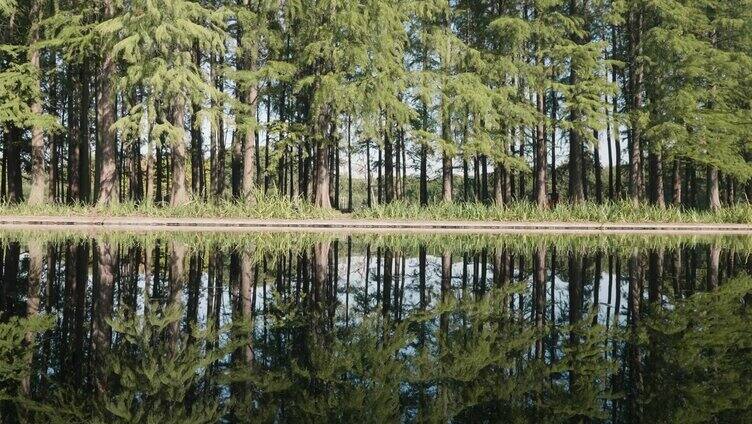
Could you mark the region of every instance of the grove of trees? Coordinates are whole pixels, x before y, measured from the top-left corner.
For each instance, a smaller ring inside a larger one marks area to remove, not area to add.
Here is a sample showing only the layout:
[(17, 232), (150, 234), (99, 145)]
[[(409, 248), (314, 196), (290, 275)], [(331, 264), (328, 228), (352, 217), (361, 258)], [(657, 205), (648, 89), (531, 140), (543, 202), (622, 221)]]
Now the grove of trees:
[(107, 205), (124, 202), (182, 205), (192, 201), (238, 200), (253, 203), (273, 194), (329, 208), (352, 209), (363, 205), (353, 203), (353, 179), (363, 180), (365, 206), (394, 202), (470, 201), (501, 205), (514, 201), (530, 201), (545, 209), (554, 204), (628, 200), (633, 203), (717, 208), (752, 198), (752, 0), (14, 0), (0, 0), (0, 136), (2, 143), (0, 195), (5, 203), (75, 203)]

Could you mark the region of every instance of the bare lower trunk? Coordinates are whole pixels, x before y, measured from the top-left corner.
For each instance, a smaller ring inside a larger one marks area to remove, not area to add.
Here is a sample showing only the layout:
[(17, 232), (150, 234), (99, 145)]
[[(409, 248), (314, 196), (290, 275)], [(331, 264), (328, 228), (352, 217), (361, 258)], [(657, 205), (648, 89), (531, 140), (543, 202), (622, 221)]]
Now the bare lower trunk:
[(184, 120), (185, 106), (184, 101), (181, 96), (177, 95), (173, 100), (171, 115), (171, 123), (177, 130), (177, 137), (172, 140), (172, 151), (171, 176), (172, 182), (171, 187), (170, 206), (181, 206), (189, 203), (190, 197), (186, 181), (186, 173), (185, 169), (186, 163), (186, 148), (184, 132)]
[[(535, 145), (536, 153), (535, 191), (536, 203), (539, 209), (548, 209), (547, 180), (547, 163), (546, 128), (545, 123), (542, 121), (537, 124), (536, 131), (536, 141)], [(536, 102), (538, 111), (542, 117), (545, 117), (545, 98), (542, 91), (536, 95)]]
[(503, 177), (504, 179), (505, 170), (502, 164), (497, 163), (495, 167), (494, 174), (494, 202), (497, 207), (502, 207), (504, 204), (504, 184)]
[[(46, 193), (47, 176), (45, 168), (44, 141), (44, 134), (42, 128), (38, 125), (33, 125), (31, 133), (31, 187), (28, 200), (28, 204), (33, 205), (40, 205), (44, 203), (48, 200)], [(39, 31), (37, 23), (42, 17), (42, 0), (34, 0), (31, 7), (30, 14), (31, 23), (30, 44), (36, 43), (39, 38)], [(29, 49), (29, 61), (31, 66), (41, 74), (40, 59), (40, 50), (36, 48)], [(42, 99), (36, 99), (31, 106), (31, 111), (34, 116), (39, 117), (43, 114)]]
[(675, 159), (673, 164), (673, 168), (672, 173), (673, 183), (672, 204), (676, 207), (680, 207), (682, 204), (682, 192), (681, 169), (681, 163), (679, 159)]
[(708, 171), (708, 186), (709, 202), (710, 208), (713, 212), (720, 210), (721, 206), (720, 196), (719, 181), (719, 173), (717, 168), (711, 166)]
[(328, 164), (329, 148), (326, 142), (322, 140), (319, 144), (316, 150), (315, 182), (314, 191), (314, 206), (326, 209), (331, 209), (331, 202), (329, 193), (330, 187), (330, 172)]
[[(97, 153), (100, 161), (100, 170), (98, 178), (98, 191), (97, 204), (108, 205), (119, 201), (117, 165), (117, 150), (114, 127), (115, 119), (115, 110), (113, 102), (113, 79), (115, 72), (115, 63), (110, 52), (106, 50), (99, 72), (99, 88), (97, 102), (97, 109), (100, 149)], [(104, 20), (114, 17), (114, 6), (112, 0), (104, 0)]]

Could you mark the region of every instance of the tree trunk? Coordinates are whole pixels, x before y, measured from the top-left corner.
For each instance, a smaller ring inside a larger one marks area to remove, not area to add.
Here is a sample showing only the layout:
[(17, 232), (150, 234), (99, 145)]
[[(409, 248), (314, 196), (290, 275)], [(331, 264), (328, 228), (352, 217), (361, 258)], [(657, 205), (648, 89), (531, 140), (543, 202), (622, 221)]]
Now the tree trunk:
[[(106, 49), (99, 73), (99, 86), (97, 103), (98, 127), (100, 143), (100, 149), (97, 153), (101, 164), (98, 179), (99, 189), (97, 203), (105, 206), (119, 201), (117, 161), (117, 149), (114, 126), (115, 120), (115, 109), (113, 101), (113, 80), (115, 73), (115, 63), (110, 50)], [(103, 21), (114, 18), (114, 0), (103, 0)]]
[(384, 129), (384, 157), (385, 161), (384, 166), (384, 199), (386, 204), (390, 204), (394, 197), (394, 168), (393, 159), (394, 155), (392, 142), (389, 133), (389, 129)]
[(672, 178), (673, 183), (672, 198), (672, 204), (677, 208), (681, 207), (682, 203), (682, 191), (681, 168), (681, 162), (678, 158), (673, 161)]
[(89, 62), (85, 59), (79, 67), (79, 74), (78, 83), (80, 86), (80, 101), (78, 106), (79, 122), (78, 127), (79, 145), (78, 149), (79, 167), (78, 173), (79, 183), (79, 191), (78, 200), (83, 203), (89, 203), (91, 199), (90, 153), (89, 136), (89, 121), (90, 89), (89, 84), (90, 80), (89, 69)]
[(497, 163), (494, 170), (494, 204), (498, 207), (504, 207), (504, 189), (503, 182), (505, 170), (501, 163)]
[(21, 166), (21, 155), (22, 133), (21, 129), (12, 125), (8, 132), (4, 153), (7, 158), (8, 190), (8, 202), (14, 204), (19, 203), (23, 201), (22, 173)]
[(599, 205), (603, 203), (603, 194), (602, 171), (602, 167), (600, 158), (599, 143), (599, 138), (596, 130), (595, 136), (596, 140), (594, 147), (593, 156), (594, 172), (595, 180), (596, 201)]
[[(38, 125), (33, 125), (31, 133), (31, 187), (28, 200), (28, 205), (40, 205), (49, 200), (46, 190), (47, 177), (45, 168), (44, 137), (43, 129)], [(39, 39), (39, 27), (38, 22), (41, 21), (43, 14), (43, 5), (41, 0), (33, 0), (29, 13), (29, 17), (32, 22), (30, 24), (29, 44), (33, 46)], [(32, 47), (29, 51), (29, 61), (31, 65), (38, 73), (41, 77), (42, 73), (40, 62), (40, 50)], [(31, 106), (31, 113), (36, 117), (40, 117), (43, 113), (42, 99), (35, 99)]]
[[(568, 166), (569, 176), (568, 184), (569, 188), (569, 202), (572, 204), (579, 204), (584, 202), (585, 198), (583, 182), (582, 164), (583, 160), (583, 147), (582, 142), (576, 128), (570, 129), (569, 144), (569, 162)], [(576, 71), (573, 67), (570, 71), (569, 84), (573, 86), (578, 83), (578, 76)], [(580, 117), (577, 111), (573, 109), (570, 113), (570, 122), (575, 122), (579, 121)]]
[(642, 12), (637, 5), (630, 13), (629, 20), (629, 50), (630, 88), (629, 92), (630, 120), (630, 198), (634, 205), (640, 204), (644, 185), (642, 175), (642, 131), (638, 115), (643, 103), (643, 67), (640, 61), (643, 24), (643, 17)]
[[(353, 211), (353, 203), (352, 198), (353, 194), (352, 183), (353, 182), (352, 178), (352, 120), (350, 116), (348, 116), (347, 121), (347, 152), (348, 174), (348, 211)], [(348, 261), (349, 264), (349, 258)]]
[(721, 206), (720, 196), (719, 181), (719, 173), (717, 168), (710, 166), (708, 170), (708, 187), (709, 203), (710, 209), (714, 212), (720, 211)]
[(535, 193), (536, 203), (539, 209), (548, 209), (547, 178), (547, 158), (548, 160), (546, 141), (546, 126), (543, 120), (545, 116), (545, 95), (541, 89), (536, 95), (536, 105), (540, 118), (536, 126), (535, 134), (536, 138), (535, 149), (536, 168), (535, 183)]
[(322, 139), (318, 144), (316, 151), (315, 179), (314, 194), (314, 206), (326, 209), (331, 209), (330, 192), (330, 172), (328, 164), (329, 156), (329, 147), (326, 140)]
[(186, 162), (186, 144), (184, 134), (184, 125), (185, 105), (184, 100), (181, 95), (177, 95), (172, 99), (171, 124), (177, 131), (178, 137), (172, 140), (171, 189), (170, 206), (182, 206), (190, 202), (190, 196), (186, 181), (186, 174), (185, 170)]
[(663, 182), (662, 153), (658, 151), (649, 153), (649, 171), (650, 199), (651, 203), (662, 209), (665, 208), (664, 186)]

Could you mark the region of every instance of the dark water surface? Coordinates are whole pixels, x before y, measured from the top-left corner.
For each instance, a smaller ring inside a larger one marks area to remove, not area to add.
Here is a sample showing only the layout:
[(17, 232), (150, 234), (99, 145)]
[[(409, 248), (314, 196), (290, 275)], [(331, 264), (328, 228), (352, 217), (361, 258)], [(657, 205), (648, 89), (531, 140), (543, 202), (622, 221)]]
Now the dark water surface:
[(143, 236), (128, 234), (84, 235), (16, 232), (0, 234), (0, 422), (83, 423), (350, 422), (752, 422), (752, 329), (750, 317), (752, 297), (752, 240), (744, 237), (685, 238), (634, 236), (436, 236), (296, 234), (203, 235), (178, 233)]

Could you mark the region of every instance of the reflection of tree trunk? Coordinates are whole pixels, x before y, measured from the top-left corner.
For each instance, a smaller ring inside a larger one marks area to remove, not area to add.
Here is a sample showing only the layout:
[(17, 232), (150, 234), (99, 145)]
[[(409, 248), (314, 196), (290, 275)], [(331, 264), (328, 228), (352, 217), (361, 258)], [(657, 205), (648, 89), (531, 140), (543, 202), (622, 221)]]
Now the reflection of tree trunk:
[[(181, 241), (170, 241), (170, 267), (169, 294), (168, 303), (169, 307), (180, 307), (180, 295), (181, 291), (185, 283), (185, 263), (186, 247)], [(170, 325), (170, 336), (173, 341), (176, 341), (179, 331), (180, 322), (177, 320)]]
[[(253, 269), (253, 252), (248, 249), (244, 249), (241, 256), (240, 294), (240, 299), (242, 315), (243, 319), (250, 322), (252, 318), (252, 303), (254, 295), (253, 291), (255, 284)], [(244, 351), (244, 357), (246, 364), (250, 366), (253, 361), (253, 353), (252, 336), (253, 332), (251, 329)]]
[(709, 249), (709, 257), (708, 280), (708, 286), (709, 290), (716, 290), (719, 285), (719, 275), (720, 253), (720, 249), (717, 244), (712, 244)]
[(535, 355), (537, 359), (542, 359), (543, 355), (543, 341), (542, 336), (544, 321), (545, 304), (546, 266), (546, 253), (544, 245), (538, 245), (534, 253), (533, 266), (534, 267), (533, 278), (535, 302), (535, 323), (538, 336), (536, 340)]
[[(570, 251), (568, 258), (568, 273), (569, 321), (570, 326), (575, 326), (582, 318), (582, 294), (583, 278), (583, 257), (580, 252)], [(569, 374), (570, 389), (574, 395), (579, 383), (577, 374), (573, 369)], [(579, 336), (576, 331), (570, 329), (570, 346), (574, 347), (579, 344)]]
[(390, 307), (391, 300), (390, 296), (393, 279), (393, 267), (394, 259), (392, 250), (388, 248), (384, 251), (383, 273), (382, 306), (382, 313), (385, 318), (388, 314)]
[(2, 288), (3, 293), (0, 297), (0, 312), (4, 318), (10, 315), (18, 315), (16, 301), (17, 295), (16, 295), (19, 271), (20, 244), (14, 241), (7, 244), (5, 248)]
[(672, 271), (674, 275), (674, 293), (677, 298), (681, 298), (682, 287), (681, 286), (682, 259), (681, 247), (677, 247), (673, 255), (673, 267)]
[(109, 348), (111, 339), (111, 329), (106, 320), (112, 316), (112, 299), (114, 286), (115, 252), (118, 250), (106, 241), (97, 242), (98, 282), (94, 299), (92, 322), (92, 349), (93, 363), (97, 367), (94, 373), (94, 386), (99, 394), (106, 392), (108, 384), (107, 380), (105, 356), (106, 352)]
[[(44, 259), (44, 249), (38, 241), (31, 241), (29, 244), (29, 262), (26, 313), (26, 318), (34, 318), (39, 312), (39, 297)], [(25, 335), (25, 344), (28, 348), (27, 357), (25, 361), (29, 368), (29, 374), (24, 375), (21, 384), (21, 393), (28, 398), (32, 393), (31, 382), (31, 370), (33, 358), (33, 346), (35, 334), (32, 330)]]
[(648, 292), (648, 299), (651, 305), (656, 303), (660, 297), (660, 287), (661, 281), (660, 281), (663, 271), (663, 258), (662, 249), (659, 251), (655, 249), (651, 249), (649, 253)]
[(419, 306), (421, 310), (425, 310), (427, 306), (426, 287), (426, 276), (427, 254), (427, 248), (422, 244), (419, 248), (419, 262), (418, 266), (419, 280)]
[(325, 241), (316, 243), (313, 250), (314, 268), (314, 297), (316, 301), (319, 301), (324, 289), (328, 282), (329, 276), (329, 267), (330, 241)]
[(556, 331), (556, 300), (555, 296), (556, 276), (556, 247), (552, 245), (551, 250), (551, 273), (550, 271), (551, 297), (550, 301), (551, 305), (550, 325), (552, 326), (550, 346), (550, 351), (551, 363), (555, 363), (557, 360), (556, 353), (558, 342), (558, 335)]
[(74, 286), (75, 304), (75, 319), (74, 342), (74, 360), (75, 382), (79, 385), (83, 383), (83, 364), (84, 350), (83, 346), (84, 340), (85, 309), (86, 295), (86, 287), (88, 280), (88, 243), (84, 242), (71, 250), (71, 255), (69, 258), (76, 262), (67, 263), (73, 268), (75, 282)]
[(643, 269), (643, 258), (635, 248), (630, 256), (629, 267), (630, 280), (628, 305), (629, 309), (630, 330), (630, 334), (628, 346), (630, 381), (628, 397), (629, 407), (630, 422), (639, 422), (642, 414), (640, 404), (638, 400), (642, 389), (642, 372), (640, 358), (640, 350), (638, 344), (638, 328), (640, 319), (641, 309), (642, 290), (644, 278)]
[(370, 255), (371, 257), (370, 248), (370, 244), (366, 246), (365, 260), (364, 281), (364, 300), (363, 311), (367, 313), (369, 304), (368, 290), (370, 274)]
[[(441, 299), (442, 303), (448, 302), (451, 295), (452, 267), (452, 259), (450, 251), (444, 251), (442, 255), (441, 291)], [(445, 337), (448, 332), (448, 315), (445, 311), (440, 318), (440, 332)]]

